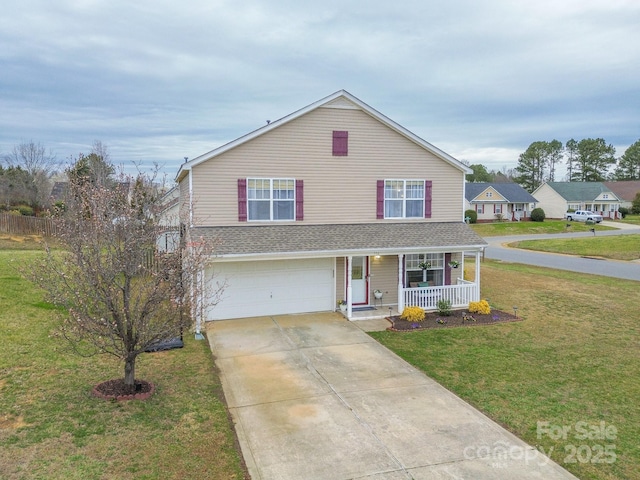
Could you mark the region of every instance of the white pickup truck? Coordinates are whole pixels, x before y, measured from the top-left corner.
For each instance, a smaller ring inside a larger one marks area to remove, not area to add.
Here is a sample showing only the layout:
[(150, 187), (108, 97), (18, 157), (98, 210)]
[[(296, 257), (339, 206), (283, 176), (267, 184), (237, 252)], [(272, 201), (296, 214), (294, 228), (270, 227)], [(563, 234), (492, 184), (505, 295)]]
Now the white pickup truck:
[(566, 219), (569, 221), (577, 220), (575, 221), (591, 221), (597, 223), (602, 222), (603, 218), (601, 215), (594, 213), (590, 211), (582, 210), (578, 210), (573, 212), (566, 212)]

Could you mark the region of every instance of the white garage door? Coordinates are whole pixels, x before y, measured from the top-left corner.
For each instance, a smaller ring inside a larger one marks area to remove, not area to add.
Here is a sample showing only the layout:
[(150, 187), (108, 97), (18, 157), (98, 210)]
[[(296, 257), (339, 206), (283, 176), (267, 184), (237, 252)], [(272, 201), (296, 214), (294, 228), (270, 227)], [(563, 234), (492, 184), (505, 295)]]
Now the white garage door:
[(215, 320), (256, 316), (333, 310), (334, 306), (333, 293), (335, 289), (333, 270), (334, 262), (332, 258), (322, 259), (235, 262), (229, 263), (217, 263), (208, 270), (208, 275), (214, 274), (216, 282), (226, 280), (227, 286), (219, 303), (208, 312), (207, 320)]

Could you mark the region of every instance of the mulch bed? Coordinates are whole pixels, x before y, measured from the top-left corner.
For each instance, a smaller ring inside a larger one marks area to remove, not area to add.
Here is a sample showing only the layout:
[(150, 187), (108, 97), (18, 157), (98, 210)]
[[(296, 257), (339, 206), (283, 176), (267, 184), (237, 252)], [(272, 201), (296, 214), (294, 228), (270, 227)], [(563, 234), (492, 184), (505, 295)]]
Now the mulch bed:
[(123, 379), (115, 379), (106, 381), (97, 385), (93, 388), (92, 393), (96, 397), (108, 400), (146, 400), (155, 392), (155, 386), (153, 383), (142, 380), (135, 379), (135, 393), (131, 393), (125, 384)]
[[(424, 321), (420, 322), (411, 322), (403, 320), (398, 316), (386, 317), (393, 325), (386, 330), (395, 331), (412, 331), (430, 329), (487, 325), (509, 322), (521, 321), (522, 317), (517, 317), (512, 314), (497, 310), (492, 310), (491, 314), (468, 314), (466, 310), (454, 310), (450, 316), (445, 316), (441, 315), (436, 312), (427, 312)], [(468, 317), (466, 321), (464, 319), (465, 313)]]

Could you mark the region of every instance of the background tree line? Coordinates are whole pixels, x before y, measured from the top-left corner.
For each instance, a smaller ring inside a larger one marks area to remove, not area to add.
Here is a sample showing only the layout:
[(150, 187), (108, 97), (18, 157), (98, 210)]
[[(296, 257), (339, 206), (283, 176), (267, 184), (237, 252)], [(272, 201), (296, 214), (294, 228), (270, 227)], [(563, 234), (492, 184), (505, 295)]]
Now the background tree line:
[(48, 209), (56, 199), (52, 199), (52, 189), (56, 179), (62, 182), (68, 182), (70, 175), (80, 176), (89, 175), (102, 182), (114, 174), (114, 168), (109, 162), (109, 155), (106, 146), (99, 141), (94, 142), (91, 152), (87, 155), (79, 154), (78, 158), (71, 160), (71, 165), (65, 168), (62, 162), (58, 160), (54, 154), (39, 143), (30, 141), (15, 146), (11, 152), (0, 157), (0, 211), (18, 212), (24, 215), (36, 215)]
[(547, 181), (560, 181), (556, 176), (556, 169), (564, 162), (567, 170), (566, 181), (575, 182), (593, 182), (609, 180), (621, 181), (626, 180), (640, 180), (640, 139), (631, 145), (620, 158), (616, 159), (616, 149), (601, 138), (587, 138), (579, 141), (572, 139), (568, 140), (564, 145), (558, 140), (533, 142), (519, 157), (514, 180), (530, 192), (534, 191), (538, 186)]
[[(564, 144), (557, 140), (533, 142), (519, 157), (516, 169), (504, 169), (499, 172), (494, 171), (488, 172), (484, 166), (479, 164), (469, 165), (474, 172), (466, 176), (468, 182), (493, 182), (512, 181), (518, 183), (531, 193), (545, 181), (559, 181), (586, 182), (610, 180), (618, 181), (629, 180), (640, 180), (640, 139), (628, 147), (623, 155), (616, 159), (616, 149), (601, 138), (589, 138), (578, 141), (571, 139)], [(559, 179), (556, 174), (557, 170), (564, 163), (567, 173), (565, 178)]]

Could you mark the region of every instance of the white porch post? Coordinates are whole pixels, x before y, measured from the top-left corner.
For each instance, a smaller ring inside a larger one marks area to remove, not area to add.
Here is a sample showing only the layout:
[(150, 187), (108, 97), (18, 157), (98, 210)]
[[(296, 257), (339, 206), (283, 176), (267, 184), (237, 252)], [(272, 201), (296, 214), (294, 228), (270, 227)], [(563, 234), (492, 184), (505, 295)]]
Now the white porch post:
[(475, 286), (476, 290), (475, 295), (476, 296), (475, 301), (479, 301), (480, 299), (480, 251), (476, 251), (475, 258)]
[(404, 303), (403, 276), (403, 264), (404, 254), (399, 254), (398, 257), (398, 313), (402, 313), (404, 309)]
[(352, 255), (347, 258), (347, 276), (346, 280), (347, 284), (347, 299), (346, 297), (347, 305), (347, 318), (350, 319), (352, 318), (353, 309), (352, 302)]

